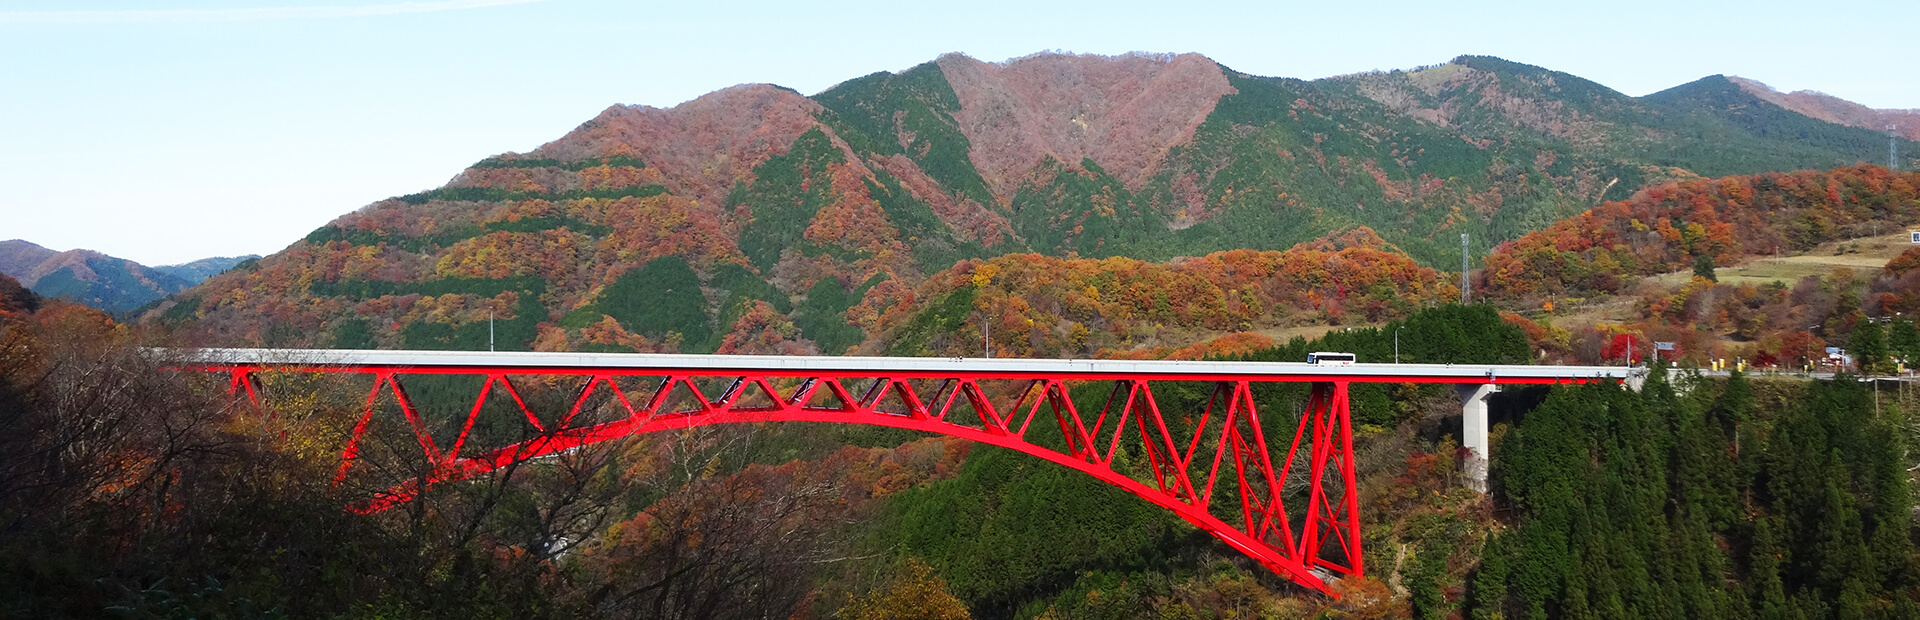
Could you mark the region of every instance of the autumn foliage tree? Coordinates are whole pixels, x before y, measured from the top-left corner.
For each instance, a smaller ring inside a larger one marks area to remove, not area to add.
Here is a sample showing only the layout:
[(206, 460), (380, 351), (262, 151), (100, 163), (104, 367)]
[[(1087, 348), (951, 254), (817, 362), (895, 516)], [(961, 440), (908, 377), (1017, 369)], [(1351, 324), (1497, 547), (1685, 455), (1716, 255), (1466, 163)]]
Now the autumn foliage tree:
[(945, 582), (932, 574), (932, 569), (917, 559), (910, 558), (892, 582), (883, 588), (858, 599), (835, 614), (843, 620), (969, 620), (971, 616), (962, 602), (946, 590)]
[(315, 613), (346, 613), (351, 598), (380, 596), (375, 567), (396, 556), (380, 557), (378, 542), (387, 539), (375, 524), (348, 515), (345, 500), (329, 487), (330, 471), (252, 409), (228, 397), (216, 376), (162, 371), (162, 361), (140, 351), (135, 331), (90, 308), (55, 301), (28, 315), (0, 318), (0, 612), (19, 617), (98, 617), (115, 608), (135, 617), (268, 617), (295, 608)]
[(1649, 354), (1648, 343), (1633, 334), (1627, 333), (1621, 333), (1615, 335), (1609, 342), (1603, 354), (1607, 359), (1621, 359), (1636, 364)]

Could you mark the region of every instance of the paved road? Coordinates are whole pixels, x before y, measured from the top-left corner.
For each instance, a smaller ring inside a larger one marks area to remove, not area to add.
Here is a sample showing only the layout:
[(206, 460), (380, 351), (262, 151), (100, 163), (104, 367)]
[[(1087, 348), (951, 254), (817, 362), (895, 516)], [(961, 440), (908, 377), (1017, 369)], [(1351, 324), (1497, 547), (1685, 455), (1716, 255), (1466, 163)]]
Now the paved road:
[[(1769, 373), (1749, 372), (1748, 376), (1752, 378), (1784, 378), (1832, 380), (1837, 374), (1830, 372), (1806, 373)], [(1856, 379), (1863, 381), (1874, 379), (1881, 381), (1920, 382), (1920, 375), (1909, 374), (1901, 376), (1882, 376), (1869, 378), (1853, 375)], [(1702, 370), (1698, 373), (1703, 376), (1716, 377), (1726, 377), (1731, 375), (1730, 371), (1716, 371)]]

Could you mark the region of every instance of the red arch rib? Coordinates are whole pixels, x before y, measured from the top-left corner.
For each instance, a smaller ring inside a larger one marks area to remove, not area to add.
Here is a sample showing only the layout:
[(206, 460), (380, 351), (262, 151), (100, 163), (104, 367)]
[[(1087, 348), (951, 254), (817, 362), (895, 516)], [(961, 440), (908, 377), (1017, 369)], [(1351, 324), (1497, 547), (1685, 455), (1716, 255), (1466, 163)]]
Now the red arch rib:
[[(1170, 511), (1281, 576), (1313, 590), (1336, 596), (1327, 580), (1335, 574), (1362, 575), (1360, 533), (1346, 380), (1317, 382), (1282, 461), (1264, 435), (1247, 377), (1178, 377), (1180, 381), (1211, 380), (1216, 387), (1187, 442), (1176, 440), (1152, 395), (1151, 376), (1099, 378), (1114, 383), (1112, 394), (1097, 417), (1083, 417), (1067, 394), (1070, 377), (945, 374), (941, 375), (799, 374), (656, 373), (601, 370), (541, 373), (580, 376), (586, 381), (559, 422), (542, 424), (500, 368), (475, 368), (465, 372), (434, 369), (432, 374), (471, 374), (486, 378), (457, 438), (440, 452), (401, 385), (404, 368), (296, 368), (295, 370), (368, 373), (377, 379), (342, 455), (341, 479), (351, 470), (381, 394), (391, 393), (432, 468), (427, 475), (377, 494), (355, 510), (370, 514), (411, 500), (426, 485), (472, 478), (512, 464), (623, 437), (708, 425), (765, 422), (819, 422), (875, 425), (947, 435), (1014, 450), (1081, 472)], [(490, 392), (509, 395), (538, 436), (518, 444), (465, 454), (467, 435)], [(1308, 468), (1305, 514), (1296, 524), (1283, 502), (1281, 490), (1296, 462)], [(612, 393), (608, 403), (626, 409), (625, 418), (588, 425), (572, 425), (591, 395), (603, 389)], [(1239, 495), (1239, 527), (1209, 512), (1217, 482), (1222, 475), (1234, 477)], [(1041, 415), (1051, 415), (1062, 433), (1065, 451), (1026, 441), (1024, 434)], [(1009, 407), (997, 409), (979, 379), (1017, 379), (1029, 382)], [(1137, 480), (1112, 469), (1112, 461), (1122, 445), (1141, 452), (1153, 479)], [(613, 380), (615, 376), (661, 377), (659, 387), (646, 399), (631, 399)], [(694, 379), (730, 378), (732, 385), (714, 399), (702, 393)], [(740, 393), (757, 388), (774, 400), (771, 406), (747, 407), (737, 404)], [(685, 411), (662, 410), (677, 388), (691, 393), (693, 405)], [(907, 379), (933, 379), (943, 383), (938, 391), (923, 398)], [(865, 393), (853, 394), (843, 381), (874, 379)], [(241, 376), (263, 370), (255, 365), (217, 368)], [(777, 379), (802, 380), (784, 395), (773, 387)], [(976, 415), (950, 417), (963, 398)], [(878, 408), (889, 396), (905, 410), (887, 411)], [(243, 376), (232, 383), (252, 387), (252, 378)]]
[[(878, 425), (952, 436), (1015, 450), (1071, 468), (1167, 509), (1287, 579), (1330, 595), (1329, 575), (1363, 575), (1348, 388), (1352, 383), (1543, 384), (1623, 379), (1632, 373), (1621, 367), (1374, 365), (1327, 367), (1280, 363), (1204, 363), (1065, 360), (934, 360), (891, 358), (812, 358), (724, 356), (548, 354), (484, 354), (444, 352), (215, 349), (196, 353), (153, 349), (154, 354), (178, 360), (175, 368), (232, 373), (227, 389), (260, 401), (258, 374), (264, 370), (371, 374), (375, 381), (342, 455), (337, 481), (350, 474), (382, 393), (390, 394), (431, 467), (426, 475), (373, 496), (356, 510), (371, 513), (411, 500), (424, 485), (471, 478), (511, 464), (621, 437), (705, 425), (756, 422), (821, 422)], [(456, 438), (441, 451), (405, 392), (400, 378), (417, 374), (466, 375), (486, 378)], [(1313, 392), (1291, 438), (1265, 436), (1250, 386), (1255, 382), (1312, 383)], [(477, 453), (466, 440), (489, 394), (504, 394), (523, 414), (534, 439)], [(1155, 401), (1149, 381), (1213, 382), (1215, 390), (1192, 428), (1191, 441), (1177, 441)], [(580, 392), (558, 419), (543, 419), (529, 408), (507, 374), (572, 376), (586, 379)], [(1114, 382), (1107, 404), (1094, 416), (1082, 416), (1069, 397), (1066, 382)], [(589, 399), (603, 385), (628, 416), (592, 425), (578, 419)], [(1045, 407), (1054, 418), (1065, 445), (1064, 452), (1023, 439)], [(1220, 478), (1230, 477), (1238, 490), (1240, 515), (1225, 520), (1209, 512)], [(1123, 445), (1139, 450), (1152, 473), (1150, 482), (1120, 474), (1110, 466)], [(979, 382), (991, 379), (1029, 382), (1010, 406), (997, 409)], [(1289, 511), (1281, 495), (1297, 464), (1307, 467), (1304, 510)], [(629, 399), (614, 378), (660, 377), (660, 388), (643, 400)], [(730, 379), (732, 385), (714, 399), (701, 392), (694, 379)], [(690, 392), (695, 405), (684, 411), (662, 410), (676, 388)], [(774, 401), (770, 407), (741, 407), (738, 396), (755, 388)], [(918, 394), (909, 379), (942, 382), (934, 394)], [(961, 399), (977, 414), (972, 418), (949, 417)], [(858, 397), (842, 381), (874, 379)], [(773, 384), (782, 379), (801, 382), (784, 396)], [(889, 396), (904, 406), (881, 409)], [(834, 406), (811, 405), (815, 399), (833, 401)]]

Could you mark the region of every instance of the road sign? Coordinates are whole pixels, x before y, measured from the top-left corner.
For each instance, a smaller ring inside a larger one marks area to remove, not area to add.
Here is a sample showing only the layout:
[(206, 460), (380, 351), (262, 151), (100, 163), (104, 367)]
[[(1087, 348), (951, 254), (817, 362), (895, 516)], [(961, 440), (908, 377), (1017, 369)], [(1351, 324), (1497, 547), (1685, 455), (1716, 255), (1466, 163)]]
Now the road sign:
[(1654, 343), (1656, 350), (1663, 351), (1670, 351), (1675, 350), (1676, 342), (1656, 341)]

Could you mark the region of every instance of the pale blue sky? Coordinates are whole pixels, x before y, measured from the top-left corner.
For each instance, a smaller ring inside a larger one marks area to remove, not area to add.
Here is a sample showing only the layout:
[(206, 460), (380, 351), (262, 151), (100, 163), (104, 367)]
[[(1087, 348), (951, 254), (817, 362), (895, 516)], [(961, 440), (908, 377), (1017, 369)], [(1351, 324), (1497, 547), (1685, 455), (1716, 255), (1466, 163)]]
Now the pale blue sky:
[(155, 265), (207, 256), (275, 252), (329, 220), (381, 198), (437, 187), (473, 161), (501, 152), (532, 150), (618, 102), (666, 107), (735, 83), (771, 82), (811, 95), (838, 82), (879, 70), (900, 70), (953, 50), (991, 61), (1055, 49), (1084, 53), (1199, 52), (1244, 73), (1305, 78), (1441, 63), (1459, 54), (1487, 54), (1580, 75), (1637, 96), (1720, 72), (1757, 79), (1784, 91), (1810, 88), (1881, 108), (1920, 108), (1912, 38), (1920, 1), (1857, 3), (1844, 12), (1815, 10), (1815, 2), (1594, 2), (1582, 8), (1543, 9), (1551, 3), (1326, 2), (1270, 3), (977, 1), (964, 3), (861, 2), (614, 2), (594, 0), (295, 0), (282, 4), (220, 0), (0, 2), (0, 239), (24, 238), (58, 250), (85, 247)]

